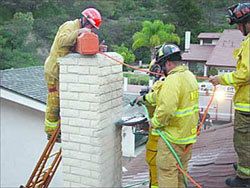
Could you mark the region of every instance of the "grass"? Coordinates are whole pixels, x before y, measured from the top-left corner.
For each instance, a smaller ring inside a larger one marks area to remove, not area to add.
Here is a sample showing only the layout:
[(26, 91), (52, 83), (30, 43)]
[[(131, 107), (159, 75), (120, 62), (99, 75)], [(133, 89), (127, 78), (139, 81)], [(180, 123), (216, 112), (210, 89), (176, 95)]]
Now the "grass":
[(149, 76), (147, 75), (142, 75), (126, 72), (124, 72), (123, 75), (123, 77), (127, 77), (128, 79), (128, 84), (135, 85), (148, 85), (149, 81)]

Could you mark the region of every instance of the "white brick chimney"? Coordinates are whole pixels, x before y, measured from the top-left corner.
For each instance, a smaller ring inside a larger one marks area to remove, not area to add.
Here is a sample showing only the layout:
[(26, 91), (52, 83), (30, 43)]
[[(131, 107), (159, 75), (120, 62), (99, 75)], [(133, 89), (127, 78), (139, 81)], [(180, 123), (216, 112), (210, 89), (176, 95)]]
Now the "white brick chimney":
[[(59, 60), (60, 66), (60, 95), (62, 143), (63, 171), (63, 177), (64, 187), (121, 187), (122, 160), (121, 139), (121, 129), (114, 126), (114, 122), (121, 118), (122, 106), (123, 79), (122, 72), (122, 66), (101, 54), (90, 56), (84, 56), (77, 54), (70, 54)], [(119, 61), (123, 61), (121, 56), (115, 53), (106, 53)]]

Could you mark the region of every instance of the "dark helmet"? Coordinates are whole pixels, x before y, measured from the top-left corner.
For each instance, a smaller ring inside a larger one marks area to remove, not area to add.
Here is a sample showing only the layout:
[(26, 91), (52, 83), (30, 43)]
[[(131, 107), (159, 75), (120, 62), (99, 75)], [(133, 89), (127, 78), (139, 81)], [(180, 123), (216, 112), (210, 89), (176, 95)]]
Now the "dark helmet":
[(181, 51), (180, 49), (177, 45), (173, 44), (163, 44), (158, 50), (156, 53), (156, 63), (158, 64), (162, 64), (166, 62), (166, 60), (177, 61), (181, 60)]
[(239, 23), (245, 23), (249, 21), (250, 21), (250, 3), (240, 3), (236, 4), (232, 6), (227, 9), (228, 11), (228, 15), (227, 17), (230, 25), (232, 25), (236, 23), (236, 24)]

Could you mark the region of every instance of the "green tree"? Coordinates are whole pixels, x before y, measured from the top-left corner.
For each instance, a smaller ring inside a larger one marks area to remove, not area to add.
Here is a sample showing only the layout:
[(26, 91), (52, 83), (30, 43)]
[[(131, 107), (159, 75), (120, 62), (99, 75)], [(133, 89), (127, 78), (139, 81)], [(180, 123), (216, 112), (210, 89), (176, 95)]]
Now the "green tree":
[(30, 66), (39, 64), (35, 49), (31, 37), (30, 37), (32, 32), (34, 19), (33, 18), (32, 13), (28, 12), (29, 13), (23, 13), (17, 12), (19, 13), (15, 13), (13, 19), (0, 26), (0, 56), (1, 62), (0, 69), (14, 68)]
[(132, 51), (127, 48), (123, 43), (121, 46), (113, 45), (112, 48), (113, 48), (115, 52), (119, 53), (124, 59), (125, 63), (130, 64), (134, 63), (135, 59), (135, 56)]
[(19, 13), (15, 13), (13, 18), (11, 21), (7, 22), (6, 22), (1, 30), (1, 35), (6, 38), (8, 40), (6, 44), (7, 45), (13, 49), (19, 48), (23, 46), (29, 34), (33, 28), (33, 24), (34, 20), (31, 12), (26, 13), (17, 12)]
[(180, 40), (180, 39), (177, 34), (173, 33), (175, 32), (175, 26), (171, 24), (165, 24), (161, 21), (160, 20), (156, 20), (152, 22), (150, 21), (145, 21), (142, 23), (143, 27), (141, 31), (140, 32), (136, 32), (133, 36), (133, 42), (134, 40), (132, 47), (134, 50), (143, 47), (148, 47), (150, 50), (152, 57), (154, 52), (154, 47), (164, 43), (175, 43), (179, 44)]

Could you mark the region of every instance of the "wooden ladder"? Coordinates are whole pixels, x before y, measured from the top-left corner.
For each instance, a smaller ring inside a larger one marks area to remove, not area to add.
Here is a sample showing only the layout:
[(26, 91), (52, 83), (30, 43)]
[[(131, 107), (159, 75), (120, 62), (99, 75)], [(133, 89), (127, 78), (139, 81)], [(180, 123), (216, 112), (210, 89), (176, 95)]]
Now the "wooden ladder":
[(60, 163), (62, 158), (61, 153), (62, 152), (61, 148), (56, 152), (52, 154), (52, 150), (54, 146), (58, 136), (60, 132), (60, 125), (59, 125), (49, 140), (39, 160), (36, 165), (36, 166), (31, 175), (26, 185), (26, 186), (21, 185), (20, 188), (47, 188), (49, 185)]

